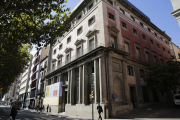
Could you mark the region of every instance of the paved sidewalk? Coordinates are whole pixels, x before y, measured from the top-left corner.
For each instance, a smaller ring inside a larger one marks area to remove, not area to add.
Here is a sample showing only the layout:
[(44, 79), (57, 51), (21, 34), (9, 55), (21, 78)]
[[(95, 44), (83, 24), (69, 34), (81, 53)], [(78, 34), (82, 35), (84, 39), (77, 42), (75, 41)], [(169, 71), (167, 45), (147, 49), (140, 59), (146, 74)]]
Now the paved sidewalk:
[[(35, 113), (45, 114), (53, 116), (57, 116), (61, 118), (75, 119), (81, 119), (86, 120), (90, 120), (93, 118), (84, 117), (80, 116), (76, 116), (70, 115), (65, 114), (65, 112), (60, 113), (56, 113), (46, 112), (44, 111), (40, 113), (40, 111), (37, 112), (37, 110), (34, 110), (30, 109), (28, 110)], [(27, 110), (29, 109), (21, 109), (23, 110)]]

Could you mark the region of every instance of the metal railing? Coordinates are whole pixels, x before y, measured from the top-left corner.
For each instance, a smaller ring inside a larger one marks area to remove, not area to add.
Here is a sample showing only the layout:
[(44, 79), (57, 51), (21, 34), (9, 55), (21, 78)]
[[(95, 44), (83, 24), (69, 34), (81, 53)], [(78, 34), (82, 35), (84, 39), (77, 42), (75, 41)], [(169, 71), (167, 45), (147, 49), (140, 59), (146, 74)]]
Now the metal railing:
[(125, 50), (125, 46), (117, 44), (113, 42), (109, 42), (108, 45), (108, 46), (119, 50), (124, 52), (128, 52), (126, 51)]
[(105, 45), (101, 43), (97, 43), (92, 45), (91, 45), (88, 47), (82, 50), (81, 54), (77, 53), (71, 56), (70, 56), (69, 60), (66, 60), (59, 65), (58, 65), (56, 69), (53, 69), (49, 70), (46, 74), (46, 75), (56, 70), (57, 68), (58, 70), (61, 66), (62, 67), (71, 62), (84, 55), (88, 53), (101, 46), (105, 46)]

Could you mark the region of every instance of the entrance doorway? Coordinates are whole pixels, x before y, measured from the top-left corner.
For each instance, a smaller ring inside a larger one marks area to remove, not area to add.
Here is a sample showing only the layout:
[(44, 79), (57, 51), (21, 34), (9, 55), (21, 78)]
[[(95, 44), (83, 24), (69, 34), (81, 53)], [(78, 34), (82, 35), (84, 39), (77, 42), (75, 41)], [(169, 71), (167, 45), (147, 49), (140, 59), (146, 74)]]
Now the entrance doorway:
[(62, 105), (63, 103), (62, 107), (63, 105), (62, 112), (65, 112), (65, 106), (67, 103), (67, 91), (63, 91), (64, 94), (63, 101)]
[(130, 86), (130, 98), (132, 105), (133, 103), (133, 108), (136, 108), (137, 98), (135, 86)]

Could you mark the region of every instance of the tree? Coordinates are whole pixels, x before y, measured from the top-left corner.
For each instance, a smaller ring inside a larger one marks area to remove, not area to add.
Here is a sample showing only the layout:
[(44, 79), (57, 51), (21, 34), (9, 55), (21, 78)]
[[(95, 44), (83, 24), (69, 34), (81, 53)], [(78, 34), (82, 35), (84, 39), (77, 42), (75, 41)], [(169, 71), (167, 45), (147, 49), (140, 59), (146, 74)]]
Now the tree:
[(69, 8), (65, 8), (64, 4), (68, 0), (1, 0), (0, 5), (0, 79), (3, 85), (3, 92), (7, 91), (9, 86), (22, 71), (25, 66), (26, 68), (29, 58), (27, 51), (28, 47), (24, 44), (30, 45), (35, 44), (39, 46), (46, 46), (49, 44), (54, 44), (56, 40), (55, 38), (63, 36), (63, 34), (69, 30), (70, 26), (69, 21), (70, 15)]
[(28, 66), (28, 62), (29, 62), (31, 58), (31, 54), (28, 52), (32, 49), (32, 45), (28, 45), (28, 44), (21, 46), (23, 47), (16, 48), (18, 47), (10, 48), (10, 45), (14, 43), (9, 43), (7, 47), (1, 48), (0, 46), (0, 50), (3, 51), (0, 55), (0, 79), (2, 83), (2, 92), (3, 94), (7, 92), (7, 91), (11, 85), (15, 80), (15, 79), (19, 74), (23, 72), (24, 68), (26, 68)]
[(55, 38), (59, 36), (62, 37), (65, 32), (69, 30), (70, 25), (68, 21), (70, 16), (69, 9), (69, 8), (64, 9), (65, 5), (63, 4), (67, 2), (67, 0), (4, 0), (0, 2), (0, 39), (4, 39), (5, 38), (10, 41), (18, 41), (18, 43), (23, 44), (36, 44), (39, 46), (43, 45), (47, 45), (50, 43), (54, 44), (56, 40)]
[(162, 65), (158, 65), (154, 64), (150, 65), (148, 69), (149, 69), (149, 71), (146, 78), (144, 79), (148, 86), (153, 87), (151, 88), (155, 88), (162, 92), (165, 92), (167, 97), (169, 91), (175, 90), (180, 87), (180, 62), (176, 61), (168, 61), (166, 64)]

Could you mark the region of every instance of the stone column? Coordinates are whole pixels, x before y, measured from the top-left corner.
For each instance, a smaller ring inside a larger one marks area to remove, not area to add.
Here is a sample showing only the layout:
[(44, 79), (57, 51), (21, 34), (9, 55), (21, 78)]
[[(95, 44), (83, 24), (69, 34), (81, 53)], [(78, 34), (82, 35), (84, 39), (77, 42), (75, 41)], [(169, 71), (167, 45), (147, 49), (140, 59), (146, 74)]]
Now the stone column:
[(84, 64), (83, 67), (83, 71), (82, 84), (82, 102), (83, 104), (87, 103), (87, 64)]
[(81, 100), (82, 96), (81, 98), (82, 95), (82, 91), (81, 93), (82, 89), (82, 74), (81, 65), (79, 68), (79, 104), (81, 104)]
[(99, 80), (100, 94), (100, 103), (102, 104), (103, 103), (103, 99), (101, 98), (103, 97), (102, 94), (103, 96), (102, 89), (102, 64), (101, 59), (103, 58), (99, 58)]
[(123, 73), (123, 77), (124, 81), (123, 79), (124, 83), (124, 96), (125, 94), (124, 98), (125, 96), (125, 101), (124, 102), (128, 104), (130, 103), (130, 97), (129, 92), (129, 88), (127, 80), (127, 71), (126, 73), (127, 69), (127, 66), (125, 61), (122, 61), (122, 65), (123, 71), (122, 69)]
[(70, 98), (70, 72), (72, 71), (68, 71), (68, 85), (67, 98), (67, 104), (71, 103), (69, 102)]
[(97, 103), (98, 101), (97, 102), (98, 98), (98, 87), (97, 89), (98, 85), (97, 87), (98, 83), (98, 71), (97, 60), (94, 60), (94, 102)]
[(74, 95), (75, 89), (73, 88), (75, 88), (74, 84), (75, 86), (74, 82), (75, 84), (75, 73), (73, 68), (71, 71), (70, 84), (70, 104), (73, 104), (74, 102)]

